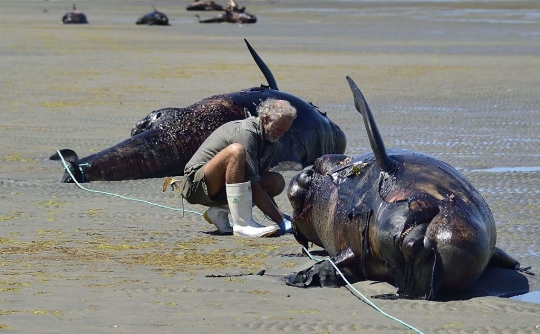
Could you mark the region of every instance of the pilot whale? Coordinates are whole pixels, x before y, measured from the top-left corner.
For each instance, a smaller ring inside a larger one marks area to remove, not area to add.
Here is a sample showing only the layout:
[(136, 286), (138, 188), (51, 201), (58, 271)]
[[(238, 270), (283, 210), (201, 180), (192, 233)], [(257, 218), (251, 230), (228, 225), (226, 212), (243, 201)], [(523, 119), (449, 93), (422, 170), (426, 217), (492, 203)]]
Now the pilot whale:
[[(59, 151), (67, 163), (70, 171), (78, 182), (97, 181), (112, 181), (162, 177), (182, 175), (185, 165), (207, 137), (218, 127), (227, 122), (257, 115), (256, 108), (263, 101), (269, 98), (283, 99), (289, 101), (297, 110), (297, 117), (291, 127), (279, 141), (277, 151), (273, 163), (274, 170), (299, 170), (310, 165), (321, 155), (332, 153), (344, 153), (346, 148), (346, 136), (342, 130), (314, 105), (294, 95), (279, 90), (273, 75), (267, 66), (245, 39), (248, 49), (267, 80), (268, 86), (255, 87), (235, 92), (216, 95), (204, 99), (184, 108), (166, 108), (153, 111), (136, 123), (132, 130), (132, 137), (99, 152), (80, 159), (73, 149), (64, 149)], [(67, 170), (61, 182), (74, 182)], [(59, 161), (60, 157), (57, 151), (50, 159)]]
[[(372, 152), (356, 156), (337, 154), (325, 155), (317, 159), (312, 167), (291, 178), (287, 194), (294, 211), (292, 219), (293, 233), (297, 241), (305, 247), (313, 243), (325, 249), (338, 268), (359, 279), (389, 282), (397, 288), (396, 297), (433, 300), (440, 294), (448, 295), (466, 289), (480, 277), (488, 265), (519, 270), (519, 263), (496, 246), (496, 228), (492, 212), (480, 193), (454, 168), (442, 161), (418, 151), (402, 149), (386, 149), (372, 113), (361, 92), (352, 79), (347, 77), (354, 96), (355, 106), (362, 116)], [(334, 284), (327, 260), (288, 277), (287, 285), (306, 287), (314, 282)]]

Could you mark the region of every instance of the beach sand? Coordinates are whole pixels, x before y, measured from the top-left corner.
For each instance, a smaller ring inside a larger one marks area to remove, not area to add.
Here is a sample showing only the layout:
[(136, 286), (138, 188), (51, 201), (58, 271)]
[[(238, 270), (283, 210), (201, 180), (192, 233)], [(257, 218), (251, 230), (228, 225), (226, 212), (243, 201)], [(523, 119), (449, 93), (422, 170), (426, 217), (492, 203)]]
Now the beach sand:
[[(356, 282), (352, 285), (385, 312), (419, 331), (384, 315), (343, 287), (302, 289), (286, 286), (282, 278), (311, 264), (292, 235), (265, 239), (250, 239), (220, 235), (201, 217), (204, 207), (186, 204), (184, 216), (179, 194), (161, 190), (163, 179), (87, 183), (86, 190), (61, 182), (62, 165), (47, 158), (58, 149), (71, 148), (83, 157), (111, 146), (128, 137), (133, 124), (154, 109), (186, 106), (208, 96), (256, 86), (266, 82), (246, 49), (243, 38), (247, 38), (272, 71), (280, 88), (314, 103), (347, 133), (349, 155), (369, 152), (369, 144), (345, 77), (349, 74), (361, 88), (374, 113), (387, 147), (414, 149), (436, 157), (459, 169), (484, 196), (497, 222), (499, 246), (538, 274), (540, 266), (540, 84), (540, 3), (533, 1), (452, 2), (280, 1), (244, 1), (239, 4), (259, 19), (255, 25), (201, 25), (185, 7), (188, 3), (160, 0), (155, 7), (169, 16), (170, 27), (135, 26), (135, 20), (152, 9), (147, 1), (76, 1), (91, 24), (79, 26), (59, 25), (61, 17), (71, 9), (72, 1), (0, 1), (3, 16), (0, 25), (1, 128), (0, 145), (0, 330), (9, 333), (332, 333), (540, 333), (540, 305), (492, 296), (433, 301), (370, 299), (372, 295), (395, 292), (395, 288), (386, 283)], [(539, 276), (521, 275), (528, 291), (540, 290)], [(284, 193), (276, 199), (285, 213), (293, 211)], [(207, 18), (217, 13), (203, 12), (200, 17)], [(287, 181), (297, 173), (284, 172)], [(503, 286), (515, 292), (511, 281)], [(265, 269), (265, 276), (251, 275)]]

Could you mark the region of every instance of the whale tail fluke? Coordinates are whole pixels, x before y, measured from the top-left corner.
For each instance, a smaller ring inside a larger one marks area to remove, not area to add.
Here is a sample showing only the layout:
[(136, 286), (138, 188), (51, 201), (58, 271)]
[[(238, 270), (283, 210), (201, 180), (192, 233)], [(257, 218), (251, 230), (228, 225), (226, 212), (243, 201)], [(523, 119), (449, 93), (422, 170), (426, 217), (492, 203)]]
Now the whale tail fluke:
[(56, 152), (52, 155), (51, 155), (49, 159), (52, 160), (61, 160), (61, 156), (63, 157), (66, 162), (74, 162), (78, 161), (78, 155), (73, 150), (69, 149), (63, 149)]
[(81, 182), (85, 182), (84, 175), (79, 167), (79, 162), (78, 155), (73, 150), (69, 149), (63, 149), (58, 151), (49, 157), (50, 160), (63, 160), (66, 164), (69, 169), (70, 173), (66, 171), (61, 181), (61, 182), (66, 183), (73, 183), (74, 181), (71, 175), (73, 175), (76, 181)]

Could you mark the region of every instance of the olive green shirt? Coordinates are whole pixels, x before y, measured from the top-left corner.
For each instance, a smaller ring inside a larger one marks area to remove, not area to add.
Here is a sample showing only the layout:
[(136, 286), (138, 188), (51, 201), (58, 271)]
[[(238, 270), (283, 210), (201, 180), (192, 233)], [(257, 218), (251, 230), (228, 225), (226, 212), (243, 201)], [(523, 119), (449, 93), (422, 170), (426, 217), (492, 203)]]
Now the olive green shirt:
[(184, 174), (187, 174), (193, 170), (199, 168), (209, 162), (215, 155), (228, 146), (234, 143), (240, 143), (245, 147), (247, 156), (245, 169), (246, 173), (246, 181), (256, 182), (260, 181), (260, 174), (270, 169), (271, 163), (277, 148), (276, 144), (263, 139), (263, 132), (262, 119), (255, 117), (250, 117), (243, 120), (229, 122), (222, 125), (213, 132), (203, 143), (190, 160), (185, 167)]

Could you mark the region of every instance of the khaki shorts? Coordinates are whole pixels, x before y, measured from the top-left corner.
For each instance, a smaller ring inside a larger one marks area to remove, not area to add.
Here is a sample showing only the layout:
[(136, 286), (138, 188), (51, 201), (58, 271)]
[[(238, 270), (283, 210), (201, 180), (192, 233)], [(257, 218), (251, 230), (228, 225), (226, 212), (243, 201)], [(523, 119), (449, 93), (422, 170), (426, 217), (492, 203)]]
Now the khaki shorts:
[(199, 204), (208, 206), (227, 205), (227, 199), (225, 187), (218, 192), (213, 198), (209, 197), (204, 177), (204, 170), (205, 164), (203, 166), (184, 175), (184, 178), (182, 182), (181, 191), (183, 197), (191, 204)]

